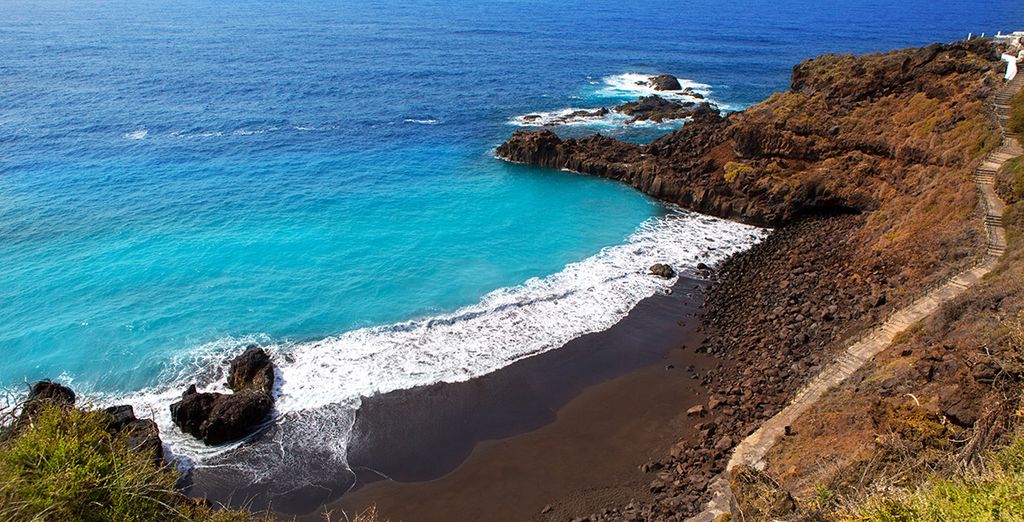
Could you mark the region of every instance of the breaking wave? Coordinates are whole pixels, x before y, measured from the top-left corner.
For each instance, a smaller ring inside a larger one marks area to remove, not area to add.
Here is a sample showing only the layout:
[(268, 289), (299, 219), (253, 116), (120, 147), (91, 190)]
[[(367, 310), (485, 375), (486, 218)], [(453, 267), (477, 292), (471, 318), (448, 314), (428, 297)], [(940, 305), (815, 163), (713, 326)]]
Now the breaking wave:
[[(498, 289), (482, 297), (479, 302), (450, 313), (393, 324), (359, 329), (312, 342), (276, 343), (264, 335), (224, 339), (202, 346), (171, 363), (156, 387), (127, 395), (103, 397), (104, 404), (130, 402), (141, 416), (151, 416), (158, 424), (168, 449), (188, 466), (238, 466), (254, 483), (265, 481), (280, 489), (315, 483), (318, 478), (297, 473), (296, 455), (315, 453), (321, 465), (329, 461), (337, 473), (347, 472), (346, 449), (361, 397), (442, 382), (460, 382), (492, 372), (524, 358), (555, 349), (584, 334), (606, 330), (627, 315), (642, 299), (664, 291), (675, 282), (651, 276), (647, 270), (653, 263), (668, 263), (683, 273), (697, 278), (696, 265), (701, 262), (712, 265), (755, 244), (767, 234), (766, 230), (680, 210), (670, 210), (666, 215), (647, 220), (621, 244), (607, 248), (552, 275), (530, 279), (520, 285)], [(190, 383), (197, 383), (200, 390), (227, 392), (224, 382), (228, 360), (250, 343), (259, 343), (269, 348), (278, 371), (274, 425), (257, 443), (209, 447), (183, 434), (172, 424), (168, 407)], [(259, 462), (260, 466), (247, 466), (242, 462)]]

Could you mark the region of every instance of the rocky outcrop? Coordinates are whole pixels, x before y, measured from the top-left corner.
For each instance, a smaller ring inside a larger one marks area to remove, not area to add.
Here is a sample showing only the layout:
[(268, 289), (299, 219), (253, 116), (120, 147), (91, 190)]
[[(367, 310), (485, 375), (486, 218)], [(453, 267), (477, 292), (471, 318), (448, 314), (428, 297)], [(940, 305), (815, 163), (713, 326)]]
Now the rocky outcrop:
[(268, 353), (258, 346), (248, 346), (244, 353), (232, 361), (229, 368), (228, 385), (235, 393), (230, 394), (198, 392), (193, 384), (183, 394), (181, 400), (170, 406), (172, 421), (183, 431), (201, 440), (207, 445), (215, 445), (237, 440), (251, 434), (266, 421), (273, 408), (274, 369)]
[[(111, 435), (121, 435), (128, 448), (151, 457), (156, 464), (163, 464), (163, 446), (156, 423), (149, 419), (137, 419), (132, 405), (119, 405), (106, 408), (103, 412), (108, 417), (107, 430)], [(55, 407), (65, 411), (76, 407), (76, 394), (69, 387), (43, 379), (33, 384), (21, 408), (21, 412), (12, 429), (16, 432), (28, 426), (46, 408)]]
[(129, 405), (120, 405), (109, 407), (104, 410), (110, 417), (108, 430), (112, 433), (123, 433), (128, 447), (133, 450), (150, 456), (157, 465), (164, 463), (164, 455), (162, 441), (159, 435), (159, 429), (155, 422), (149, 419), (139, 419), (135, 416), (133, 407)]
[(634, 123), (644, 121), (649, 121), (659, 123), (669, 120), (676, 120), (688, 117), (696, 106), (695, 102), (686, 102), (672, 101), (655, 95), (642, 97), (635, 101), (626, 103), (615, 107), (614, 111), (633, 117), (627, 123)]
[(228, 387), (237, 393), (249, 390), (255, 390), (268, 394), (272, 392), (275, 379), (274, 368), (269, 355), (266, 351), (257, 345), (250, 345), (243, 353), (232, 361), (229, 367), (227, 382)]
[(677, 78), (668, 74), (663, 74), (648, 78), (648, 83), (654, 90), (661, 91), (675, 91), (682, 90), (682, 86)]
[(972, 41), (858, 57), (828, 55), (799, 64), (794, 70), (791, 89), (745, 111), (723, 116), (707, 105), (694, 112), (692, 123), (646, 146), (595, 136), (579, 139), (562, 139), (555, 134), (519, 131), (498, 148), (498, 156), (512, 161), (569, 170), (621, 180), (652, 196), (701, 212), (760, 225), (781, 226), (805, 214), (874, 211), (891, 199), (915, 197), (917, 179), (927, 169), (964, 170), (977, 157), (972, 153), (995, 139), (990, 126), (978, 122), (979, 103), (992, 89), (997, 62), (991, 47), (985, 42)]
[(76, 400), (76, 395), (70, 388), (47, 380), (35, 382), (30, 388), (30, 392), (22, 405), (20, 413), (13, 426), (16, 431), (29, 424), (47, 407), (56, 407), (62, 409), (74, 408)]

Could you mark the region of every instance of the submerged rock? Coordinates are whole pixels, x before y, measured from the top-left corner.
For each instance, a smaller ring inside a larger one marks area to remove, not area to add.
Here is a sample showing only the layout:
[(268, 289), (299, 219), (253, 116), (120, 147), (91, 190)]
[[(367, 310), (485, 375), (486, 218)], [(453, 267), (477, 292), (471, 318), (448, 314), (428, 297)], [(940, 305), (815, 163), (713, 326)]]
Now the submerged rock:
[(675, 271), (671, 266), (661, 263), (651, 265), (650, 269), (650, 273), (657, 276), (661, 277), (665, 279), (669, 279), (675, 276)]
[(183, 431), (201, 440), (208, 445), (221, 444), (242, 438), (252, 433), (265, 422), (273, 407), (272, 391), (274, 382), (274, 368), (268, 353), (259, 346), (250, 345), (244, 353), (232, 361), (229, 368), (227, 384), (236, 393), (230, 394), (197, 392), (195, 385), (191, 385), (184, 393), (181, 400), (170, 406), (172, 421)]

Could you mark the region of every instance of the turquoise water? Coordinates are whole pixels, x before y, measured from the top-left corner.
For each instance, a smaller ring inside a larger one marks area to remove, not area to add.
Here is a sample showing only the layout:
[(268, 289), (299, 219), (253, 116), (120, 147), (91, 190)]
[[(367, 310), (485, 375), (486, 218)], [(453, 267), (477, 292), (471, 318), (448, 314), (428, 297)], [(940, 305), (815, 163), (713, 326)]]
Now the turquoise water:
[[(634, 82), (650, 74), (673, 73), (726, 109), (739, 109), (786, 87), (793, 63), (826, 52), (870, 52), (1024, 27), (1024, 14), (1016, 2), (912, 1), (649, 2), (457, 1), (274, 2), (257, 0), (212, 4), (190, 0), (132, 3), (56, 0), (10, 0), (0, 10), (0, 386), (57, 377), (99, 403), (130, 400), (141, 414), (155, 417), (170, 451), (198, 466), (238, 462), (240, 452), (260, 451), (261, 477), (288, 488), (282, 475), (312, 484), (295, 459), (306, 450), (344, 473), (346, 439), (361, 396), (425, 384), (469, 379), (616, 323), (639, 301), (671, 285), (644, 274), (652, 262), (669, 262), (683, 271), (749, 247), (764, 231), (668, 209), (615, 182), (506, 164), (491, 153), (529, 114), (556, 115), (571, 109), (609, 106), (648, 93)], [(166, 409), (187, 383), (218, 390), (225, 359), (253, 340), (269, 347), (279, 368), (275, 425), (268, 444), (207, 449), (176, 431)], [(568, 136), (598, 131), (629, 140), (648, 141), (683, 123), (637, 127), (609, 118), (556, 128)]]
[[(150, 384), (174, 354), (228, 336), (262, 335), (273, 340), (317, 338), (359, 327), (429, 315), (472, 303), (488, 291), (556, 271), (622, 239), (659, 208), (623, 186), (560, 173), (540, 172), (495, 161), (485, 150), (469, 151), (445, 145), (407, 146), (397, 150), (337, 154), (277, 155), (262, 151), (251, 158), (139, 164), (122, 162), (64, 167), (47, 171), (42, 182), (18, 174), (4, 185), (22, 182), (9, 196), (3, 218), (11, 226), (0, 252), (8, 268), (0, 273), (4, 309), (0, 313), (0, 338), (7, 360), (1, 371), (6, 382), (64, 375), (88, 390), (136, 389)], [(141, 139), (125, 148), (145, 149), (149, 145)]]

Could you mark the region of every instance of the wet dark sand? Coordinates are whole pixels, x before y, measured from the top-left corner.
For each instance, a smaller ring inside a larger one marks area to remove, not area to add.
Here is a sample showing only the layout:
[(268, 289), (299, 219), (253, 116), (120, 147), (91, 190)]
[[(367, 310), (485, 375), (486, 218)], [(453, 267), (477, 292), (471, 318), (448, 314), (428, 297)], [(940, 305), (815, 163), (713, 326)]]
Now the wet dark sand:
[[(703, 402), (702, 389), (687, 367), (705, 368), (718, 362), (693, 352), (700, 340), (697, 330), (703, 283), (681, 278), (671, 295), (660, 295), (644, 300), (622, 321), (607, 331), (581, 337), (556, 350), (525, 359), (491, 374), (464, 383), (444, 384), (394, 392), (365, 400), (359, 412), (348, 459), (358, 478), (346, 495), (325, 505), (310, 498), (275, 499), (275, 509), (289, 513), (306, 512), (309, 520), (319, 520), (324, 510), (354, 514), (374, 504), (385, 518), (395, 521), (454, 521), (556, 519), (585, 514), (646, 497), (650, 477), (639, 469), (642, 464), (662, 455), (700, 420), (685, 417), (687, 407)], [(554, 509), (541, 517), (540, 512), (547, 504)]]

